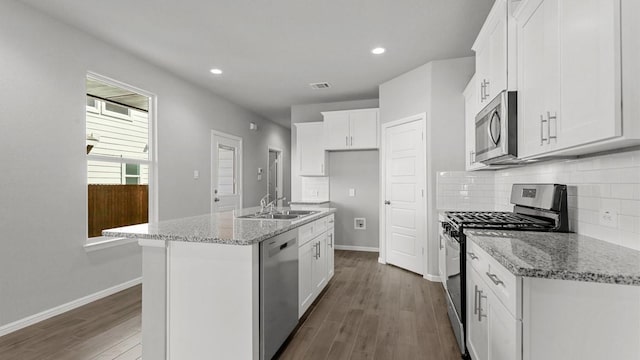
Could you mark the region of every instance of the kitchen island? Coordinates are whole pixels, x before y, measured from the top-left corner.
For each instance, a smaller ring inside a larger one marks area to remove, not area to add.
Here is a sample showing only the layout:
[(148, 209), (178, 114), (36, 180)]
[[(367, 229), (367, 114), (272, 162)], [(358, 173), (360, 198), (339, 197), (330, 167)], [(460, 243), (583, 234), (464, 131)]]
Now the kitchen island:
[[(293, 238), (304, 237), (318, 223), (325, 223), (336, 209), (318, 209), (306, 216), (290, 220), (258, 219), (241, 217), (259, 212), (261, 208), (250, 208), (239, 210), (104, 230), (103, 236), (135, 238), (143, 248), (142, 341), (144, 358), (148, 360), (173, 359), (260, 359), (260, 243), (266, 240), (286, 236)], [(280, 212), (286, 209), (275, 209)]]

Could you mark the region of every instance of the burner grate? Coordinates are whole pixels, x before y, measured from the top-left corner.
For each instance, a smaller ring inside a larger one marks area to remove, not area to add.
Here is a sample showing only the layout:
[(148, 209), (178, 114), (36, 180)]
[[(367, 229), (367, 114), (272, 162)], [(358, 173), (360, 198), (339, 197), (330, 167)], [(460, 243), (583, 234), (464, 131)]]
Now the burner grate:
[(457, 226), (463, 225), (466, 228), (494, 228), (517, 229), (543, 229), (553, 227), (553, 223), (527, 216), (522, 215), (511, 212), (445, 212), (450, 221)]

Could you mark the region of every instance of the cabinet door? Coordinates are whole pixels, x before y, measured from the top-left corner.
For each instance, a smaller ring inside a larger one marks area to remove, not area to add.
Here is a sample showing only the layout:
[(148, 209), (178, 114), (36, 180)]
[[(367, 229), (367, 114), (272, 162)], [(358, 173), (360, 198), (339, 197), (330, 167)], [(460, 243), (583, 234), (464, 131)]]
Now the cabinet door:
[(327, 281), (331, 280), (334, 274), (335, 265), (334, 264), (334, 255), (335, 230), (332, 222), (327, 231), (327, 248), (326, 252), (327, 258)]
[(349, 112), (329, 112), (327, 113), (323, 113), (324, 121), (325, 150), (341, 150), (349, 148), (350, 144), (349, 123)]
[(310, 241), (300, 247), (299, 248), (299, 267), (298, 271), (299, 283), (299, 319), (309, 307), (314, 299), (314, 291), (312, 269), (316, 254), (315, 250), (314, 241)]
[(497, 11), (490, 26), (488, 48), (490, 61), (488, 75), (488, 83), (486, 87), (487, 99), (489, 102), (493, 99), (502, 91), (507, 89), (507, 3), (503, 0), (498, 0), (492, 11)]
[(490, 64), (490, 51), (488, 42), (488, 38), (484, 43), (480, 44), (476, 52), (476, 87), (477, 91), (476, 94), (478, 106), (478, 110), (480, 110), (486, 106), (490, 100), (487, 90), (487, 83), (489, 82)]
[(487, 298), (483, 300), (481, 305), (484, 311), (487, 315), (486, 319), (482, 319), (488, 324), (489, 343), (488, 341), (488, 359), (495, 360), (522, 360), (522, 354), (521, 334), (522, 328), (521, 322), (512, 316), (507, 309), (491, 291), (486, 291)]
[(465, 160), (466, 158), (465, 166), (467, 171), (476, 170), (487, 166), (480, 162), (475, 162), (475, 138), (476, 134), (475, 129), (475, 117), (480, 109), (479, 108), (476, 83), (476, 77), (474, 74), (464, 91), (465, 103)]
[(468, 350), (473, 360), (495, 360), (489, 356), (488, 350), (489, 342), (489, 322), (487, 318), (486, 304), (488, 299), (487, 294), (488, 288), (485, 286), (483, 281), (470, 262), (467, 262), (467, 301), (467, 315), (466, 338)]
[(351, 149), (373, 149), (378, 148), (378, 109), (372, 109), (370, 110), (362, 110), (350, 112), (349, 117), (350, 121), (349, 122), (350, 134), (349, 143)]
[(547, 112), (552, 114), (560, 112), (559, 99), (559, 77), (557, 0), (532, 0), (522, 5), (525, 7), (518, 16), (518, 69), (519, 73), (518, 80), (518, 157), (527, 157), (551, 150), (555, 144), (555, 140), (550, 139), (549, 117)]
[(324, 148), (323, 131), (323, 122), (316, 123), (306, 123), (297, 125), (297, 149), (299, 160), (299, 175), (304, 176), (326, 176), (327, 172), (325, 161), (326, 157)]
[(621, 122), (620, 51), (620, 0), (564, 0), (559, 2), (560, 44), (562, 51), (559, 55), (561, 65), (560, 80), (562, 85), (561, 94), (562, 110), (550, 124), (552, 133), (557, 130), (558, 148), (564, 148), (610, 138), (621, 135)]
[(446, 290), (446, 278), (447, 280), (446, 273), (446, 247), (444, 243), (444, 239), (440, 233), (439, 240), (439, 275), (440, 279), (443, 286)]
[(314, 245), (314, 249), (315, 255), (313, 259), (312, 274), (312, 281), (314, 289), (314, 298), (323, 290), (327, 283), (327, 256), (326, 254), (327, 250), (326, 231), (324, 234), (311, 241)]

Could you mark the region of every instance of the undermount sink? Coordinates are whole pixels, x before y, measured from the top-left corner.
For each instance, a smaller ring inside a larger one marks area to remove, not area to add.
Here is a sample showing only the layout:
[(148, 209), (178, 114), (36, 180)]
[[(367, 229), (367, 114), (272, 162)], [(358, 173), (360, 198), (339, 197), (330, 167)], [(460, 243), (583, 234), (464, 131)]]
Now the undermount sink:
[(316, 213), (319, 211), (295, 210), (286, 210), (272, 213), (258, 213), (241, 216), (237, 218), (246, 219), (271, 220), (290, 220), (299, 219)]

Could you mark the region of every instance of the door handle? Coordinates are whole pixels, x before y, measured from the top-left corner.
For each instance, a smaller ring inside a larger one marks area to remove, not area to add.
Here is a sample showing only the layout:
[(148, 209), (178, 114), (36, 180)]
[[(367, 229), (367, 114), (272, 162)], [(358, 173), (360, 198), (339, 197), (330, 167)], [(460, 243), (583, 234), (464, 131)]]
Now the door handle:
[(319, 259), (321, 256), (320, 245), (320, 241), (318, 241), (317, 246), (317, 258)]
[(383, 203), (386, 205), (390, 205), (392, 203), (388, 200), (387, 200)]
[(488, 297), (481, 294), (484, 292), (481, 290), (479, 290), (478, 293), (478, 314), (477, 312), (478, 317), (478, 321), (481, 322), (483, 317), (487, 318), (487, 314), (482, 314), (482, 301), (483, 297), (485, 299)]
[(477, 315), (478, 309), (478, 303), (477, 305), (478, 299), (478, 289), (477, 285), (474, 285), (474, 315)]
[(477, 260), (479, 258), (472, 252), (468, 252), (469, 257), (473, 260)]
[[(547, 111), (547, 115), (548, 137), (549, 144), (551, 139), (555, 139), (557, 143), (557, 114), (556, 114), (552, 116), (549, 111)], [(551, 136), (551, 120), (555, 120), (555, 133), (556, 135)]]

